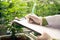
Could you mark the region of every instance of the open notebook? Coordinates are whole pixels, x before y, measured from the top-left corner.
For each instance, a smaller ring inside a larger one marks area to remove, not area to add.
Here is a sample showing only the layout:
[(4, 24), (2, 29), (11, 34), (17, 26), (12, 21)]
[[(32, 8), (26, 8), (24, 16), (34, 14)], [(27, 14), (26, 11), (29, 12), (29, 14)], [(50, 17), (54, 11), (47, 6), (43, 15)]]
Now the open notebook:
[(35, 31), (41, 34), (44, 32), (45, 32), (51, 36), (53, 38), (60, 39), (60, 30), (58, 29), (49, 28), (47, 27), (34, 24), (32, 24), (28, 23), (26, 19), (23, 19), (19, 21), (18, 20), (14, 20), (14, 22), (16, 22), (21, 25), (22, 25), (27, 28), (31, 30)]

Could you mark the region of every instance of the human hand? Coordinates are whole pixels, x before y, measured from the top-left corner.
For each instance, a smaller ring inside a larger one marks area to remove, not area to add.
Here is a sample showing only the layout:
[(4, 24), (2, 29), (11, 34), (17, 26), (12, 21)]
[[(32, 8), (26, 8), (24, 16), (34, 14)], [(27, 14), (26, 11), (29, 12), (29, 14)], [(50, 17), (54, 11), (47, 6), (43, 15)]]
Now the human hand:
[(41, 36), (37, 36), (37, 40), (53, 40), (50, 36), (49, 34), (48, 36), (48, 34), (44, 32)]
[(32, 23), (42, 25), (42, 18), (40, 18), (34, 14), (29, 14), (26, 16), (25, 17), (29, 23)]

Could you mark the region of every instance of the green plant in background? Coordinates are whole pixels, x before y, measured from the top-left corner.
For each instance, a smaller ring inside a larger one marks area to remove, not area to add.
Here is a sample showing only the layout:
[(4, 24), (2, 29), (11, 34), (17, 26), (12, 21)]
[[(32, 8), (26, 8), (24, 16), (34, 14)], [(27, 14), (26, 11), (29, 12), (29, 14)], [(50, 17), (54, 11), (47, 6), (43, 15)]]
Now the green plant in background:
[[(7, 1), (1, 1), (0, 4), (0, 13), (1, 15), (4, 19), (6, 23), (4, 24), (8, 23), (7, 24), (15, 18), (16, 16), (20, 18), (24, 16), (25, 14), (26, 16), (25, 12), (26, 14), (26, 8), (23, 8), (27, 5), (26, 4), (25, 2), (21, 2), (21, 4), (19, 0), (17, 1), (10, 0), (10, 1), (5, 2)], [(23, 13), (23, 11), (24, 11), (24, 12)], [(23, 14), (24, 14), (24, 15), (23, 16)]]
[[(25, 9), (26, 5), (26, 2), (21, 2), (20, 4), (20, 0), (15, 1), (17, 0), (7, 0), (9, 1), (4, 0), (6, 1), (2, 0), (3, 1), (0, 0), (0, 24), (6, 26), (8, 28), (9, 28), (8, 23), (9, 25), (11, 21), (14, 20), (15, 17), (19, 17), (20, 18), (26, 15), (25, 12), (26, 14), (26, 7)], [(24, 12), (23, 13), (23, 11), (24, 11)]]
[(15, 28), (16, 28), (17, 33), (22, 33), (23, 32), (23, 28), (22, 30), (23, 26), (22, 25), (18, 25), (20, 24), (14, 22), (13, 24), (12, 22), (12, 26)]
[(15, 34), (16, 34), (15, 30), (16, 30), (13, 26), (11, 29), (12, 34), (11, 35), (11, 39), (13, 40), (17, 40), (17, 38)]
[(37, 4), (39, 5), (36, 6), (35, 13), (36, 14), (39, 16), (46, 16), (58, 14), (58, 9), (60, 9), (60, 8), (57, 7), (59, 6), (55, 6), (60, 4), (57, 3), (56, 5), (56, 1), (52, 0), (54, 1), (50, 1), (48, 0), (46, 1), (38, 1)]

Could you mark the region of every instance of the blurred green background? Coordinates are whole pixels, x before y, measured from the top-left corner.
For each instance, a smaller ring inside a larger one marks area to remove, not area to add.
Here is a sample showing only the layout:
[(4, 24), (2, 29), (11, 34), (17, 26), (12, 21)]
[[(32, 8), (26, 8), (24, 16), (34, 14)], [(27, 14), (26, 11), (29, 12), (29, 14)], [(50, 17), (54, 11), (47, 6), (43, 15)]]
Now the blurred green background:
[[(28, 14), (32, 12), (32, 7), (33, 9), (34, 2), (36, 2), (36, 6), (34, 12), (37, 16), (46, 16), (53, 15), (60, 14), (60, 0), (0, 0), (0, 28), (1, 26), (0, 31), (1, 33), (1, 29), (3, 32), (3, 30), (7, 30), (7, 28), (11, 26), (10, 23), (13, 19), (14, 20), (15, 17), (21, 18)], [(2, 27), (7, 27), (5, 28)], [(3, 28), (4, 29), (2, 29), (2, 28)]]

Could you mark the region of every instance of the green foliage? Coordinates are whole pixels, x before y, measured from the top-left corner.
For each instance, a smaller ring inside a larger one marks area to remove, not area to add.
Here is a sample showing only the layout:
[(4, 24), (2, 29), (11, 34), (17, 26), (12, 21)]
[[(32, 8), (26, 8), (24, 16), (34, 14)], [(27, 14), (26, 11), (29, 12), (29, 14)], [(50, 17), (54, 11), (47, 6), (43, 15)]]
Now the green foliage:
[[(57, 9), (60, 9), (60, 8), (58, 8), (59, 6), (60, 4), (56, 3), (56, 1), (49, 1), (49, 0), (45, 2), (43, 1), (37, 2), (40, 3), (36, 6), (35, 13), (36, 14), (39, 16), (46, 16), (58, 14), (58, 12), (59, 10)], [(58, 5), (58, 6), (57, 7), (57, 5)]]
[(16, 28), (16, 31), (21, 33), (22, 31), (23, 33), (22, 27), (23, 29), (23, 26), (18, 24), (19, 23), (13, 23), (12, 26)]
[(2, 27), (5, 25), (0, 25), (0, 35), (2, 35), (6, 34), (6, 29), (7, 31), (6, 27)]
[[(9, 23), (13, 20), (14, 20), (15, 17), (19, 17), (20, 18), (26, 15), (25, 13), (26, 13), (26, 10), (27, 9), (23, 7), (27, 6), (26, 2), (17, 3), (20, 1), (18, 1), (14, 0), (16, 1), (10, 0), (13, 2), (7, 1), (8, 2), (4, 1), (0, 1), (0, 24), (4, 24), (2, 25), (6, 26), (10, 28), (12, 26), (8, 26)], [(24, 14), (24, 15), (23, 16), (23, 14)], [(24, 12), (24, 11), (25, 11), (25, 12)]]

